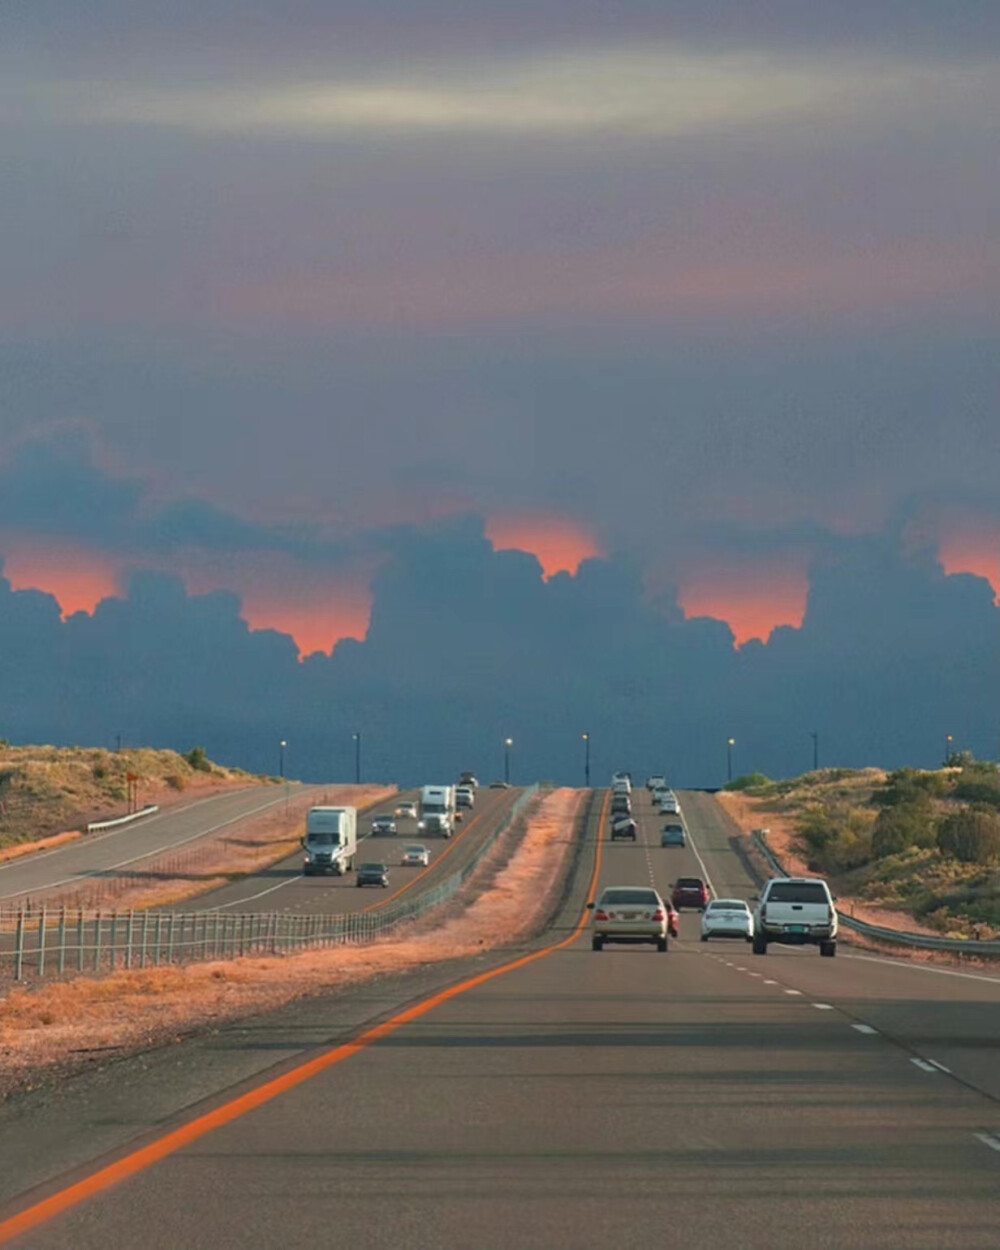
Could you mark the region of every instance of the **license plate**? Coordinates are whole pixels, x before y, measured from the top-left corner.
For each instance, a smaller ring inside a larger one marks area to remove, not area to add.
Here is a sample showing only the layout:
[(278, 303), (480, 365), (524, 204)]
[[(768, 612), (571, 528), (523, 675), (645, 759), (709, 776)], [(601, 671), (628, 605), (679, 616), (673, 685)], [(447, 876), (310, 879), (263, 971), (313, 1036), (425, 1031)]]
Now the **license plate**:
[(806, 932), (806, 926), (802, 925), (789, 925), (785, 927), (787, 932), (798, 934)]
[(620, 914), (623, 919), (633, 919), (637, 917), (638, 913), (635, 911), (625, 911)]

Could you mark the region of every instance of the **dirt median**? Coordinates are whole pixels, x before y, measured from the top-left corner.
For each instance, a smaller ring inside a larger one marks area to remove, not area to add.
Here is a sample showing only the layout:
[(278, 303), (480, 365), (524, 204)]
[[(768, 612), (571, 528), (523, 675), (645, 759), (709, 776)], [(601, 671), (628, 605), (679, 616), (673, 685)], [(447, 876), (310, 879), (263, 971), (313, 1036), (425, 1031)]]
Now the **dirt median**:
[[(396, 973), (524, 940), (539, 930), (557, 902), (576, 834), (584, 792), (563, 788), (544, 795), (527, 815), (523, 832), (514, 825), (469, 882), (463, 895), (446, 910), (440, 909), (370, 945), (315, 950), (287, 956), (259, 957), (115, 973), (99, 979), (86, 977), (14, 990), (0, 1005), (0, 1095), (34, 1086), (115, 1055), (123, 1055), (181, 1039), (187, 1033), (275, 1008), (306, 995), (347, 988), (385, 973)], [(517, 847), (504, 867), (497, 868), (506, 856), (503, 844), (510, 837)]]

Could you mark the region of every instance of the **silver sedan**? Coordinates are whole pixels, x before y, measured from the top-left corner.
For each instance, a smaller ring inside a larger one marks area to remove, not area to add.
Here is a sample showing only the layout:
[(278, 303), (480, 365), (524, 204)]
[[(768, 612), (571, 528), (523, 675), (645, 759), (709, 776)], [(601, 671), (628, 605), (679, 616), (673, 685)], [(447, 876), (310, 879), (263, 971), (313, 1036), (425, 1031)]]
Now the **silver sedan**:
[(741, 938), (747, 942), (753, 941), (753, 917), (748, 905), (743, 899), (716, 899), (709, 902), (702, 915), (702, 925), (701, 940), (706, 943), (710, 937), (720, 937)]

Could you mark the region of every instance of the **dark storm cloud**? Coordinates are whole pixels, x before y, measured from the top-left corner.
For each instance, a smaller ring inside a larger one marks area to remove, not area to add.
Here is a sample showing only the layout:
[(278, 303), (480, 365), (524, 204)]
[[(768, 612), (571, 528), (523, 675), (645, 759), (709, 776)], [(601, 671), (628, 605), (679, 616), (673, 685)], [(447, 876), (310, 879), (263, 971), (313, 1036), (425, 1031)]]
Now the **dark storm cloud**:
[(488, 775), (498, 769), (503, 737), (514, 737), (515, 777), (580, 782), (580, 732), (591, 732), (598, 775), (622, 764), (640, 772), (666, 768), (678, 784), (713, 784), (721, 780), (727, 736), (736, 737), (739, 767), (789, 775), (809, 766), (809, 732), (820, 731), (825, 763), (936, 764), (944, 733), (984, 755), (995, 747), (998, 613), (986, 582), (969, 576), (946, 577), (932, 561), (906, 554), (891, 540), (846, 539), (815, 562), (807, 617), (800, 630), (777, 630), (769, 643), (732, 650), (730, 631), (719, 622), (668, 620), (644, 603), (637, 571), (615, 561), (587, 560), (576, 575), (542, 580), (537, 562), (522, 553), (492, 552), (473, 523), (458, 519), (422, 536), (413, 534), (379, 576), (369, 639), (299, 663), (290, 637), (247, 628), (232, 594), (187, 595), (179, 581), (159, 575), (135, 575), (127, 596), (61, 622), (53, 599), (33, 592), (12, 592), (0, 581), (0, 672), (6, 695), (4, 729), (11, 737), (104, 742), (126, 727), (129, 740), (184, 747), (200, 741), (218, 758), (273, 772), (277, 738), (287, 738), (295, 773), (320, 778), (351, 773), (351, 732), (363, 730), (368, 775), (414, 784), (470, 766)]

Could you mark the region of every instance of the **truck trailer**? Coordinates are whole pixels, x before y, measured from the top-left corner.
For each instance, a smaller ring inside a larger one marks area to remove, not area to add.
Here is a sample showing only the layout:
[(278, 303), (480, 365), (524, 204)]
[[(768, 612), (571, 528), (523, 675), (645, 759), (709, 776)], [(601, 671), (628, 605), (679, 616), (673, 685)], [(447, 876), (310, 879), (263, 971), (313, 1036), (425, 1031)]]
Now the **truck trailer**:
[(306, 876), (329, 873), (340, 876), (353, 868), (357, 845), (357, 813), (355, 807), (335, 807), (322, 806), (309, 809), (306, 819), (306, 831), (302, 843), (305, 853), (303, 872)]

